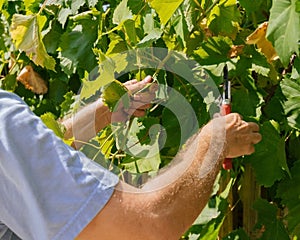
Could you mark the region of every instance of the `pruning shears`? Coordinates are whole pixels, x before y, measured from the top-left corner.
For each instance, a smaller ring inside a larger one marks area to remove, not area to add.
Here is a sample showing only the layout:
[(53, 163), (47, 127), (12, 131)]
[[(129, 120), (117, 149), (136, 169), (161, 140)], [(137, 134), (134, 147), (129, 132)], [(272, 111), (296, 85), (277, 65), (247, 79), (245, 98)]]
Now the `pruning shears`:
[[(231, 83), (228, 79), (228, 68), (226, 64), (225, 65), (223, 71), (223, 81), (224, 79), (223, 92), (221, 108), (221, 115), (223, 116), (228, 114), (231, 113)], [(223, 162), (223, 167), (225, 170), (229, 170), (232, 169), (232, 160), (229, 158), (225, 158)]]

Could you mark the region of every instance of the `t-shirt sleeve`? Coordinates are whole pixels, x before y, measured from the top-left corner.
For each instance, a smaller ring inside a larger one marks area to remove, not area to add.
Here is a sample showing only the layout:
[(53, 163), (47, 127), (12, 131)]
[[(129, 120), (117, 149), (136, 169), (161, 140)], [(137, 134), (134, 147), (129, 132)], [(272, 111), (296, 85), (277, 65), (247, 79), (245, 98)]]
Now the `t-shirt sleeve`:
[(75, 238), (81, 231), (96, 215), (103, 208), (110, 198), (118, 181), (118, 177), (91, 160), (82, 153), (73, 149), (62, 142), (52, 131), (45, 127), (41, 120), (31, 112), (27, 105), (17, 96), (0, 89), (0, 198), (0, 221), (22, 239), (39, 240), (49, 239), (66, 240)]

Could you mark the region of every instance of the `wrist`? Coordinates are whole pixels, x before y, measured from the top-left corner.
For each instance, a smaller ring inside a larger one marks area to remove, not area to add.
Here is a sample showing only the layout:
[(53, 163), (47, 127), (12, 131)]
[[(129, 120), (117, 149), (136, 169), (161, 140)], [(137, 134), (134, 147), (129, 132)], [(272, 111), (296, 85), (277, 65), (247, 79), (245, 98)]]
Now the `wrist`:
[(95, 120), (95, 128), (96, 132), (100, 131), (102, 129), (107, 126), (111, 123), (112, 114), (109, 109), (107, 105), (105, 105), (101, 97), (96, 102)]

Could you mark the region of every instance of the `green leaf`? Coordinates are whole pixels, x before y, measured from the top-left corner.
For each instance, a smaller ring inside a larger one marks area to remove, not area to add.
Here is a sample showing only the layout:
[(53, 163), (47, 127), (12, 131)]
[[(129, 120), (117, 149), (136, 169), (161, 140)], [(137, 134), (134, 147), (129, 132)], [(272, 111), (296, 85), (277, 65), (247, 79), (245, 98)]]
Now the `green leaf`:
[(286, 99), (286, 100), (283, 104), (283, 106), (288, 122), (289, 125), (294, 128), (300, 129), (300, 82), (296, 80), (284, 79), (280, 84), (282, 92)]
[(236, 34), (238, 30), (239, 22), (241, 18), (240, 13), (237, 8), (236, 0), (221, 0), (212, 10), (209, 15), (207, 23), (209, 27), (215, 34), (219, 34), (234, 37)]
[(184, 12), (185, 21), (186, 21), (188, 28), (189, 33), (190, 31), (191, 33), (194, 28), (196, 24), (197, 26), (198, 13), (199, 15), (198, 11), (197, 7), (198, 7), (195, 1), (191, 0), (184, 0), (184, 1), (181, 7)]
[(59, 12), (58, 16), (58, 20), (62, 25), (63, 26), (64, 26), (68, 18), (72, 13), (72, 10), (69, 8), (61, 8), (61, 10)]
[(269, 24), (267, 31), (267, 37), (273, 44), (277, 53), (285, 67), (288, 66), (292, 52), (293, 53), (299, 54), (299, 46), (298, 42), (300, 38), (300, 13), (296, 11), (296, 0), (277, 0), (273, 1), (273, 5), (271, 9)]
[(265, 240), (276, 239), (285, 240), (289, 240), (290, 238), (283, 224), (280, 220), (278, 220), (277, 214), (278, 208), (274, 205), (265, 200), (261, 199), (258, 199), (254, 204), (254, 209), (258, 211), (258, 226), (264, 228), (262, 236), (260, 239)]
[(100, 136), (96, 137), (96, 138), (99, 143), (101, 152), (104, 156), (107, 160), (108, 159), (111, 153), (112, 147), (114, 146), (114, 142), (115, 142), (114, 138), (112, 134), (112, 131), (110, 127), (106, 127), (103, 131), (102, 130)]
[(298, 57), (296, 57), (294, 61), (294, 62), (292, 70), (291, 78), (294, 79), (300, 79), (300, 58)]
[(137, 36), (135, 26), (135, 21), (130, 19), (127, 20), (123, 22), (123, 23), (125, 30), (126, 35), (126, 39), (127, 41), (133, 43), (131, 44), (136, 44), (137, 42)]
[(17, 85), (16, 75), (14, 74), (8, 74), (3, 78), (5, 79), (1, 79), (2, 83), (2, 86), (0, 83), (1, 88), (2, 88), (9, 91), (14, 91), (16, 89)]
[(106, 55), (109, 56), (115, 56), (116, 53), (117, 55), (128, 50), (126, 42), (118, 35), (114, 34), (110, 34), (110, 43), (107, 50)]
[(288, 224), (290, 231), (297, 235), (299, 238), (300, 236), (300, 203), (299, 199), (300, 193), (300, 184), (299, 186), (300, 178), (300, 174), (299, 176), (300, 168), (300, 161), (296, 161), (291, 169), (291, 173), (292, 177), (291, 178), (287, 178), (280, 183), (278, 187), (277, 196), (278, 197), (282, 199), (282, 203), (288, 208), (288, 213), (286, 218), (288, 222)]
[(161, 36), (163, 32), (162, 30), (155, 28), (153, 30), (148, 33), (149, 34), (145, 36), (138, 44), (138, 45), (140, 48), (145, 47), (150, 47), (152, 43), (159, 39)]
[(46, 20), (35, 15), (31, 15), (25, 16), (26, 15), (15, 14), (12, 19), (11, 32), (11, 36), (13, 40), (16, 47), (22, 51), (26, 52), (26, 55), (36, 64), (51, 70), (55, 70), (55, 60), (50, 56), (48, 54), (42, 41), (40, 29), (41, 29), (42, 21)]
[(297, 0), (296, 5), (296, 11), (299, 12), (300, 12), (300, 1), (298, 0)]
[(6, 0), (0, 0), (0, 13), (2, 11), (2, 7), (4, 4)]
[(43, 39), (43, 40), (48, 53), (55, 54), (57, 53), (57, 49), (59, 45), (60, 41), (60, 38), (63, 33), (63, 28), (62, 30), (61, 26), (58, 21), (56, 21), (54, 20), (50, 22), (48, 31), (45, 35)]
[(66, 32), (62, 35), (61, 39), (59, 57), (61, 60), (61, 65), (63, 70), (69, 75), (76, 72), (77, 68), (81, 68), (84, 70), (91, 71), (96, 65), (96, 58), (92, 49), (97, 38), (98, 20), (92, 20), (92, 17), (90, 15), (90, 19), (84, 19), (78, 22), (78, 23), (70, 32)]
[(81, 7), (85, 4), (86, 0), (72, 0), (71, 3), (71, 9), (74, 15), (75, 14), (76, 14), (80, 8)]
[(162, 24), (165, 25), (170, 19), (176, 10), (181, 4), (184, 1), (182, 0), (148, 0), (146, 1), (150, 2), (151, 7), (156, 11), (160, 19)]
[(242, 6), (248, 13), (248, 14), (259, 10), (262, 4), (265, 0), (257, 0), (253, 1), (245, 0), (239, 0), (239, 2)]
[(180, 16), (177, 16), (173, 23), (174, 28), (176, 33), (181, 41), (184, 47), (186, 46), (186, 39), (189, 34), (188, 27), (184, 16), (182, 15), (178, 15)]
[(109, 107), (110, 111), (117, 111), (118, 109), (118, 104), (120, 104), (120, 101), (123, 102), (123, 105), (128, 107), (129, 101), (129, 97), (127, 88), (120, 82), (116, 80), (115, 80), (110, 83), (106, 85), (103, 89), (102, 96), (104, 103)]
[[(124, 127), (120, 129), (116, 135), (117, 148), (124, 151), (128, 155), (126, 159), (122, 164), (125, 168), (131, 172), (136, 173), (140, 173), (158, 170), (161, 162), (159, 151), (159, 142), (161, 134), (161, 127), (159, 124), (155, 124), (155, 121), (150, 121), (145, 125), (149, 124), (152, 126), (147, 126), (149, 132), (145, 135), (145, 126), (136, 118), (134, 118), (129, 126)], [(144, 138), (148, 138), (146, 142), (140, 140), (142, 134)]]
[(48, 112), (40, 116), (40, 117), (46, 126), (54, 132), (59, 138), (63, 139), (64, 135), (64, 130), (65, 132), (63, 125), (59, 124), (56, 120), (54, 115), (52, 113)]
[(228, 59), (227, 55), (231, 48), (231, 45), (233, 45), (231, 38), (219, 36), (221, 37), (212, 37), (207, 40), (207, 42), (204, 42), (198, 49), (194, 51), (194, 56), (197, 61), (202, 65), (207, 65), (218, 64), (224, 62), (226, 62)]
[(24, 0), (24, 3), (27, 15), (32, 14), (38, 12), (39, 8), (39, 3), (40, 5), (39, 1), (33, 0)]
[(271, 121), (264, 123), (260, 128), (260, 132), (262, 135), (262, 141), (255, 146), (256, 151), (252, 155), (245, 157), (254, 169), (257, 181), (261, 185), (268, 187), (272, 186), (276, 181), (281, 179), (284, 175), (284, 171), (289, 172), (286, 161), (285, 144), (284, 138), (281, 137), (278, 132), (273, 125)]
[(130, 19), (134, 18), (133, 17), (131, 10), (127, 7), (128, 0), (122, 0), (120, 4), (117, 7), (114, 12), (113, 17), (113, 23), (117, 25), (121, 24), (124, 21)]
[(67, 92), (64, 96), (64, 100), (60, 105), (61, 111), (61, 115), (60, 117), (62, 118), (68, 114), (70, 112), (72, 104), (73, 104), (75, 100), (74, 99), (74, 93), (70, 91), (71, 92)]
[(243, 78), (243, 82), (246, 82), (244, 87), (235, 90), (234, 88), (232, 91), (232, 110), (239, 113), (243, 116), (246, 117), (250, 117), (259, 118), (261, 114), (260, 111), (260, 106), (263, 101), (263, 99), (261, 95), (257, 90), (255, 86), (253, 86), (251, 82), (251, 78), (250, 78), (246, 76), (244, 77)]
[(129, 8), (132, 12), (132, 13), (136, 14), (140, 13), (141, 9), (143, 9), (143, 7), (144, 7), (146, 3), (144, 1), (138, 0), (128, 0), (128, 3), (127, 4)]
[(95, 7), (98, 2), (98, 0), (87, 0), (89, 8), (90, 7), (91, 8)]
[(83, 81), (83, 85), (80, 94), (80, 99), (87, 99), (95, 95), (100, 89), (102, 87), (110, 83), (115, 79), (114, 75), (114, 71), (115, 67), (113, 62), (109, 59), (105, 59), (99, 66), (99, 67), (94, 69), (89, 75), (90, 76), (85, 76), (85, 78)]

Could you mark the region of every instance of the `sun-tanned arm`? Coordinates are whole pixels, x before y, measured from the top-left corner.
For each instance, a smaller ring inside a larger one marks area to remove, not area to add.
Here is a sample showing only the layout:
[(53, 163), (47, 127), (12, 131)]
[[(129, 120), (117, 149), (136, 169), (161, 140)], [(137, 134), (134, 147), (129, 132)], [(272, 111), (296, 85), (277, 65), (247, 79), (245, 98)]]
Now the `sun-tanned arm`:
[(133, 95), (134, 93), (144, 88), (148, 84), (152, 82), (151, 76), (147, 76), (145, 79), (139, 82), (135, 80), (128, 81), (124, 84), (130, 93), (132, 93), (131, 102), (130, 108), (126, 109), (122, 108), (122, 107), (113, 113), (111, 113), (109, 109), (103, 102), (101, 98), (94, 102), (86, 106), (79, 111), (71, 117), (62, 120), (62, 124), (64, 125), (66, 129), (64, 137), (65, 139), (69, 139), (74, 138), (74, 141), (72, 145), (75, 149), (79, 149), (84, 143), (88, 142), (91, 138), (95, 137), (96, 133), (108, 125), (113, 121), (122, 121), (126, 120), (128, 116), (141, 117), (145, 115), (145, 110), (151, 106), (150, 102), (155, 98), (156, 85), (151, 86), (149, 90), (140, 94)]
[(195, 136), (188, 143), (183, 151), (179, 153), (176, 159), (179, 163), (145, 185), (143, 189), (139, 190), (133, 191), (131, 187), (122, 182), (117, 186), (113, 195), (108, 203), (79, 235), (77, 239), (81, 240), (106, 239), (110, 240), (117, 239), (129, 240), (148, 239), (177, 240), (188, 228), (200, 213), (206, 204), (211, 194), (211, 190), (219, 170), (224, 157), (235, 157), (253, 153), (255, 144), (261, 140), (261, 136), (258, 132), (258, 124), (244, 122), (238, 114), (231, 114), (224, 117), (213, 120), (207, 125)]
[[(177, 240), (191, 225), (200, 213), (208, 201), (214, 183), (224, 157), (235, 157), (254, 153), (254, 145), (261, 140), (261, 136), (258, 132), (259, 128), (257, 124), (244, 122), (238, 114), (229, 114), (229, 115), (212, 120), (187, 142), (183, 148), (173, 161), (175, 163), (158, 176), (145, 184), (142, 189), (137, 189), (121, 181), (116, 187), (113, 195), (106, 205), (86, 227), (79, 235), (77, 239), (82, 240), (104, 239), (111, 240), (117, 239), (128, 240), (161, 240)], [(99, 99), (99, 101), (83, 109), (72, 122), (68, 120), (64, 122), (67, 129), (66, 136), (69, 137), (74, 135), (82, 141), (87, 141), (95, 133), (110, 123), (112, 116), (107, 107)], [(133, 104), (130, 112), (120, 112), (115, 117), (121, 119), (128, 115), (142, 116), (148, 107), (153, 94), (143, 95), (143, 100), (136, 95), (137, 105)], [(142, 82), (131, 81), (127, 87), (134, 90), (139, 89), (151, 81), (151, 77)], [(93, 120), (86, 117), (92, 116)]]

